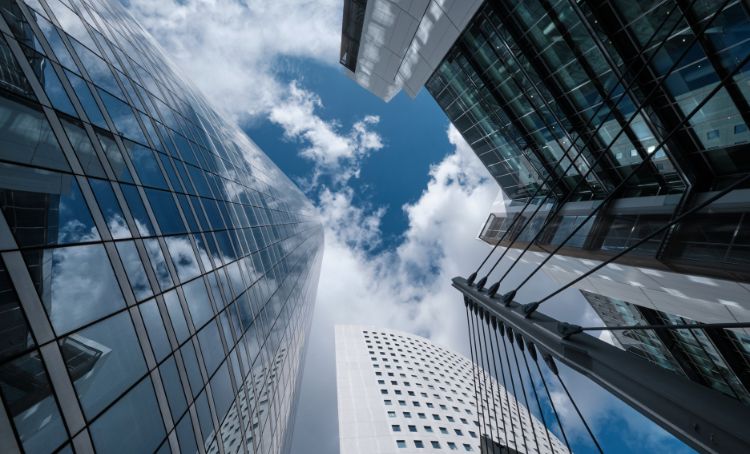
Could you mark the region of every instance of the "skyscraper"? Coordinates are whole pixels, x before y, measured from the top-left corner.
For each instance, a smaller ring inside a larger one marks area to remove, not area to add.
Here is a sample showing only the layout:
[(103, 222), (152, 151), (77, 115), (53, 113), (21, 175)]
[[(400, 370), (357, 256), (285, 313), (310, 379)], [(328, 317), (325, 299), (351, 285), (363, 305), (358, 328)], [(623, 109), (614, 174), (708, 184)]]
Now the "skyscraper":
[[(480, 442), (485, 452), (514, 452), (567, 453), (567, 448), (542, 422), (488, 373), (478, 368), (474, 369), (471, 362), (463, 357), (440, 347), (421, 337), (396, 331), (369, 327), (336, 325), (336, 364), (340, 451), (353, 454), (370, 454), (398, 452), (411, 453), (455, 451), (480, 453)], [(485, 434), (492, 434), (492, 441), (504, 451), (491, 451), (489, 440), (479, 438)], [(477, 389), (485, 390), (479, 398), (481, 405), (477, 407)]]
[(214, 111), (207, 100), (180, 76), (150, 35), (115, 1), (66, 0), (0, 1), (0, 421), (0, 452), (245, 452), (274, 453), (288, 450), (304, 345), (314, 303), (323, 245), (322, 229), (308, 200), (245, 134)]
[[(482, 241), (512, 248), (505, 256), (535, 266), (543, 263), (545, 272), (563, 286), (586, 271), (636, 245), (613, 263), (574, 285), (614, 311), (617, 301), (662, 314), (661, 323), (733, 323), (750, 321), (750, 238), (747, 154), (750, 143), (750, 108), (748, 88), (750, 63), (750, 17), (747, 4), (739, 1), (695, 2), (668, 0), (650, 2), (550, 0), (441, 2), (426, 0), (401, 8), (389, 2), (367, 2), (358, 27), (361, 31), (356, 62), (346, 65), (355, 80), (386, 101), (403, 88), (412, 97), (425, 86), (503, 190), (480, 233)], [(716, 380), (706, 384), (743, 400), (750, 388), (750, 331), (737, 329), (698, 342), (690, 329), (693, 353)], [(696, 208), (727, 187), (733, 190), (701, 210)], [(740, 339), (719, 347), (718, 338)]]

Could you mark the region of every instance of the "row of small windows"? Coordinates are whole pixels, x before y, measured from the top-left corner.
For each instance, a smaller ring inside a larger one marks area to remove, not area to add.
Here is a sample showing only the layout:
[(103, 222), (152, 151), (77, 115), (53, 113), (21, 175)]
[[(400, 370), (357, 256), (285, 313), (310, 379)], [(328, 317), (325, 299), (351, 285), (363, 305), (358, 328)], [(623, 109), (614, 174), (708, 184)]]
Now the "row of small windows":
[[(407, 440), (396, 440), (396, 444), (398, 448), (407, 448)], [(449, 450), (459, 450), (458, 445), (454, 442), (447, 442), (446, 444)], [(425, 443), (421, 440), (414, 440), (414, 448), (425, 448)], [(432, 440), (434, 441), (430, 441), (430, 446), (434, 449), (442, 449), (440, 442)], [(473, 447), (469, 444), (462, 444), (463, 450), (469, 452), (474, 451)]]
[[(408, 431), (414, 433), (418, 432), (417, 425), (408, 425), (407, 427)], [(395, 424), (390, 426), (393, 432), (401, 432), (401, 425)], [(453, 430), (456, 436), (465, 436), (463, 430), (454, 428)], [(439, 432), (442, 434), (448, 435), (449, 433), (448, 429), (444, 427), (439, 427)], [(430, 426), (423, 426), (425, 432), (430, 433), (434, 433), (434, 429)], [(469, 436), (472, 438), (477, 438), (477, 434), (473, 431), (468, 431)]]

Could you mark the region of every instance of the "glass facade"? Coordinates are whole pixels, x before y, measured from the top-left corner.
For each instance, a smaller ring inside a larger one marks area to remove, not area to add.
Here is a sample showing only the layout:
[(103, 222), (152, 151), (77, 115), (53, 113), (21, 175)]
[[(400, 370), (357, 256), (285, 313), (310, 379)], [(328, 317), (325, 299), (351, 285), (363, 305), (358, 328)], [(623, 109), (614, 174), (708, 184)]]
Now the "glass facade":
[[(750, 105), (750, 36), (745, 32), (750, 22), (747, 5), (737, 0), (684, 2), (672, 0), (648, 2), (614, 1), (535, 0), (520, 2), (502, 1), (484, 3), (425, 85), (516, 207), (535, 197), (558, 205), (602, 200), (619, 187), (613, 205), (627, 204), (631, 211), (603, 210), (566, 245), (566, 254), (604, 257), (624, 249), (660, 226), (703, 195), (722, 188), (749, 173)], [(650, 258), (656, 267), (659, 260), (704, 274), (729, 275), (750, 281), (747, 266), (750, 261), (745, 212), (750, 212), (750, 201), (745, 195), (743, 205), (708, 228), (703, 219), (684, 223), (669, 236), (656, 238), (623, 259), (638, 255), (639, 264)], [(556, 209), (540, 210), (541, 221), (529, 223), (528, 232), (511, 232), (507, 239), (523, 234), (517, 242), (529, 241), (546, 220), (547, 225), (537, 241), (543, 246), (557, 246), (584, 217), (561, 215), (546, 219)], [(514, 218), (489, 219), (481, 238), (496, 243)], [(661, 211), (649, 210), (657, 199), (661, 201)], [(724, 235), (706, 235), (706, 229), (718, 230)]]
[(276, 453), (288, 449), (305, 339), (309, 328), (323, 248), (322, 228), (309, 201), (246, 135), (223, 119), (189, 83), (182, 79), (153, 40), (116, 0), (0, 0), (0, 452), (125, 452)]
[[(706, 329), (639, 330), (616, 330), (611, 333), (619, 347), (638, 355), (664, 368), (735, 398), (750, 405), (750, 335), (741, 329), (704, 328)], [(602, 320), (606, 326), (661, 325), (693, 325), (699, 322), (653, 309), (635, 305), (625, 301), (582, 290), (582, 294)]]

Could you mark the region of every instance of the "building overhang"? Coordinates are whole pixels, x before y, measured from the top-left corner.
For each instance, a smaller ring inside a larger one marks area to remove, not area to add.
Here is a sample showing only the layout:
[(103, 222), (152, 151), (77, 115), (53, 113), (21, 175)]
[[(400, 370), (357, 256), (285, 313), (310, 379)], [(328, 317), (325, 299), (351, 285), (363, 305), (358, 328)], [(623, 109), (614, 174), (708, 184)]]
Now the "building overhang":
[[(341, 63), (347, 70), (347, 74), (359, 84), (387, 102), (403, 89), (410, 97), (415, 97), (443, 59), (484, 0), (413, 0), (409, 2), (400, 2), (388, 0), (345, 0), (342, 30)], [(364, 15), (360, 14), (364, 5)]]

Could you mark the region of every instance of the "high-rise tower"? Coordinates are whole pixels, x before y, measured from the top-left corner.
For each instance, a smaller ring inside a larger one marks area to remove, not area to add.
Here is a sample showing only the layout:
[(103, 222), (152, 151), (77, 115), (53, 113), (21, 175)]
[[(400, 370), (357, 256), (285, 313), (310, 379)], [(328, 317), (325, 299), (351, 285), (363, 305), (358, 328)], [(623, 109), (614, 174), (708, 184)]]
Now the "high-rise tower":
[(309, 328), (323, 246), (322, 229), (307, 199), (244, 133), (221, 117), (169, 62), (150, 35), (115, 1), (66, 0), (0, 1), (0, 452), (158, 452), (275, 453), (288, 449), (305, 339)]
[[(340, 451), (354, 454), (383, 454), (395, 452), (413, 453), (454, 451), (467, 452), (513, 452), (568, 453), (567, 447), (544, 424), (487, 372), (475, 366), (466, 358), (442, 348), (421, 337), (396, 331), (369, 327), (336, 325), (336, 363)], [(489, 449), (489, 439), (481, 439), (482, 435), (491, 435), (497, 451)]]
[[(479, 237), (490, 244), (500, 244), (498, 254), (532, 268), (538, 265), (561, 286), (571, 282), (607, 313), (635, 305), (639, 314), (655, 315), (647, 320), (639, 316), (633, 319), (659, 325), (706, 323), (733, 324), (750, 321), (750, 183), (749, 179), (750, 123), (750, 13), (747, 3), (733, 0), (709, 2), (600, 0), (460, 1), (367, 2), (347, 1), (341, 61), (356, 81), (386, 101), (402, 89), (412, 97), (424, 86), (476, 153), (505, 194), (495, 203)], [(694, 329), (672, 337), (664, 332), (640, 333), (665, 345), (688, 343), (692, 359), (680, 363), (699, 365), (702, 371), (687, 376), (746, 403), (750, 390), (750, 333), (747, 329), (717, 330), (716, 335), (702, 337)], [(579, 280), (589, 270), (615, 257), (617, 262)]]

